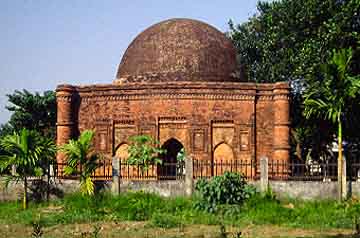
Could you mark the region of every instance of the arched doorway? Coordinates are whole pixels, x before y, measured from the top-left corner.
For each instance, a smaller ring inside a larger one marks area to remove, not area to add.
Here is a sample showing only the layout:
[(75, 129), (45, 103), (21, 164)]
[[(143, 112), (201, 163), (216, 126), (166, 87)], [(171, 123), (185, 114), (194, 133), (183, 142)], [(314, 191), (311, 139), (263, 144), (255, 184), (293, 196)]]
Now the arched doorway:
[(128, 158), (128, 148), (129, 148), (128, 144), (124, 143), (119, 145), (115, 152), (115, 156), (119, 158), (122, 161), (126, 161)]
[(181, 142), (173, 138), (171, 138), (164, 143), (162, 147), (165, 151), (161, 158), (163, 162), (161, 163), (163, 164), (158, 167), (158, 175), (160, 179), (176, 179), (177, 176), (182, 175), (183, 175), (183, 166), (179, 166), (179, 161), (180, 163), (183, 158), (182, 157), (184, 154), (184, 148)]
[(129, 145), (125, 143), (121, 143), (117, 148), (115, 152), (115, 156), (120, 160), (120, 174), (121, 178), (125, 179), (129, 179), (137, 175), (137, 173), (133, 168), (128, 166), (127, 164), (127, 160), (129, 155), (128, 151)]
[(233, 171), (234, 154), (232, 149), (229, 145), (224, 142), (222, 142), (215, 147), (213, 154), (213, 160), (214, 164), (213, 169), (213, 175), (217, 176), (218, 175), (222, 175), (224, 172), (229, 171)]

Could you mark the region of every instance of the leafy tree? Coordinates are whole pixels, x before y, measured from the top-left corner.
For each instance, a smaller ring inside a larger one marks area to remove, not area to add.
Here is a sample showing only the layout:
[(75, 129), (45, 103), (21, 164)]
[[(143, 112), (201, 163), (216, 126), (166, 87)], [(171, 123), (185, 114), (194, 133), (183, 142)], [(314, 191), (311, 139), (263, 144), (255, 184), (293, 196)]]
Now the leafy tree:
[(144, 171), (148, 170), (149, 166), (154, 164), (154, 165), (162, 163), (162, 160), (158, 157), (166, 151), (163, 149), (159, 148), (159, 142), (155, 140), (151, 137), (147, 135), (138, 135), (130, 138), (131, 143), (128, 150), (129, 154), (128, 158), (127, 163), (131, 165), (136, 165), (140, 166), (141, 170)]
[(66, 144), (60, 147), (60, 151), (66, 155), (67, 159), (67, 164), (64, 169), (64, 175), (79, 175), (80, 179), (80, 190), (83, 195), (94, 195), (94, 183), (91, 176), (100, 165), (98, 162), (101, 157), (101, 155), (97, 153), (93, 150), (92, 143), (94, 136), (94, 131), (88, 130), (82, 132), (78, 139), (72, 139)]
[(53, 138), (55, 139), (56, 123), (56, 96), (54, 91), (45, 91), (42, 95), (38, 93), (33, 94), (28, 91), (24, 89), (22, 92), (17, 90), (12, 94), (7, 95), (9, 103), (12, 104), (6, 107), (12, 114), (7, 127), (9, 127), (16, 131), (26, 128), (30, 130), (34, 130), (39, 131), (42, 135)]
[(42, 165), (48, 159), (55, 156), (56, 151), (56, 147), (51, 139), (41, 137), (37, 132), (25, 129), (22, 129), (19, 133), (15, 132), (11, 135), (8, 135), (0, 139), (0, 146), (4, 152), (0, 154), (0, 171), (8, 170), (12, 166), (16, 166), (16, 173), (7, 176), (5, 186), (7, 187), (11, 180), (19, 181), (23, 181), (24, 188), (23, 199), (23, 208), (27, 209), (27, 194), (28, 182), (27, 178), (30, 176), (40, 176), (43, 174)]
[(341, 185), (342, 175), (342, 152), (343, 130), (343, 124), (346, 119), (346, 115), (351, 116), (351, 110), (348, 106), (352, 100), (354, 100), (360, 93), (360, 75), (356, 76), (352, 76), (349, 69), (351, 64), (352, 56), (352, 51), (350, 47), (349, 49), (343, 49), (338, 51), (334, 51), (333, 55), (328, 64), (322, 65), (320, 72), (322, 80), (316, 82), (316, 87), (310, 88), (306, 91), (304, 104), (305, 104), (304, 114), (308, 118), (314, 115), (318, 117), (327, 119), (336, 125), (338, 129), (337, 133), (339, 150), (338, 157), (338, 180)]
[[(300, 150), (299, 145), (303, 148), (312, 148), (314, 152), (321, 150), (330, 139), (334, 129), (327, 121), (320, 118), (312, 117), (305, 118), (303, 112), (304, 91), (316, 87), (317, 82), (322, 77), (318, 73), (318, 68), (322, 65), (327, 63), (327, 59), (331, 56), (333, 49), (353, 48), (353, 62), (348, 68), (349, 73), (356, 76), (360, 71), (360, 51), (358, 47), (360, 40), (360, 0), (276, 0), (274, 1), (258, 1), (258, 13), (243, 24), (237, 25), (230, 21), (230, 28), (229, 37), (233, 40), (238, 52), (240, 62), (245, 69), (249, 81), (264, 82), (289, 81), (292, 86), (292, 109), (291, 113), (293, 131), (292, 136), (294, 147), (298, 146), (297, 153), (295, 148), (293, 149), (299, 159), (304, 152)], [(345, 135), (352, 135), (351, 140), (355, 141), (360, 138), (354, 131), (354, 126), (359, 127), (360, 113), (359, 107), (354, 107), (354, 101), (347, 105), (352, 108), (351, 125), (344, 128)]]
[[(258, 10), (258, 14), (251, 18), (246, 22), (240, 25), (236, 25), (230, 21), (230, 31), (229, 35), (237, 47), (241, 62), (245, 67), (249, 76), (249, 80), (259, 82), (291, 81), (304, 80), (309, 74), (314, 75), (318, 66), (326, 62), (327, 58), (331, 55), (332, 49), (338, 49), (351, 47), (355, 48), (359, 41), (360, 23), (360, 0), (279, 0), (270, 2), (266, 1), (259, 1), (257, 6)], [(357, 63), (351, 70), (359, 72), (360, 68)], [(358, 49), (354, 56), (355, 60), (360, 58)]]
[(6, 123), (1, 125), (0, 126), (0, 138), (1, 138), (7, 135), (12, 134), (14, 130), (12, 126), (8, 123)]

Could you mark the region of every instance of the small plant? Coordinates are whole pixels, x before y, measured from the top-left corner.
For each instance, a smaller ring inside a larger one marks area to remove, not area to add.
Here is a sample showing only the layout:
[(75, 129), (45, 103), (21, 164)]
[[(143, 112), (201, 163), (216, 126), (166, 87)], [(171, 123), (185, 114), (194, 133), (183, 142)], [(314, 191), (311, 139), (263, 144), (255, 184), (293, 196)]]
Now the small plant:
[(245, 178), (241, 174), (235, 173), (225, 172), (224, 175), (214, 177), (209, 180), (201, 179), (196, 183), (195, 188), (200, 196), (200, 200), (195, 204), (196, 208), (210, 212), (215, 212), (219, 205), (241, 205), (244, 201), (248, 199), (255, 193), (256, 189), (246, 183)]
[(346, 212), (351, 218), (352, 219), (355, 232), (356, 235), (360, 236), (360, 200), (355, 198), (352, 198), (346, 202), (345, 205), (345, 210)]
[(159, 213), (154, 213), (151, 219), (151, 225), (162, 228), (171, 228), (178, 227), (182, 224), (178, 221), (177, 221), (176, 217), (170, 215)]
[(96, 225), (93, 226), (92, 237), (93, 238), (99, 238), (100, 236), (101, 226), (96, 224)]
[(98, 160), (101, 158), (101, 155), (97, 153), (93, 150), (92, 143), (95, 134), (94, 131), (88, 130), (82, 132), (78, 139), (76, 140), (71, 139), (68, 143), (59, 148), (61, 152), (65, 153), (67, 160), (67, 165), (64, 170), (64, 175), (79, 175), (80, 179), (80, 190), (83, 195), (94, 195), (95, 190), (95, 186), (91, 176), (99, 166)]
[(219, 238), (227, 238), (228, 236), (227, 231), (226, 233), (226, 228), (224, 224), (222, 224), (221, 223), (220, 228)]
[(36, 221), (32, 223), (32, 227), (33, 229), (31, 237), (34, 238), (41, 238), (43, 234), (41, 222), (40, 221)]
[(264, 195), (265, 198), (271, 200), (276, 200), (276, 195), (273, 191), (269, 185)]
[(163, 149), (159, 148), (159, 142), (155, 140), (151, 137), (147, 135), (138, 135), (130, 138), (131, 143), (128, 150), (129, 154), (129, 157), (126, 162), (130, 165), (135, 165), (139, 166), (142, 171), (148, 170), (149, 166), (152, 165), (161, 164), (162, 160), (158, 157), (166, 151)]

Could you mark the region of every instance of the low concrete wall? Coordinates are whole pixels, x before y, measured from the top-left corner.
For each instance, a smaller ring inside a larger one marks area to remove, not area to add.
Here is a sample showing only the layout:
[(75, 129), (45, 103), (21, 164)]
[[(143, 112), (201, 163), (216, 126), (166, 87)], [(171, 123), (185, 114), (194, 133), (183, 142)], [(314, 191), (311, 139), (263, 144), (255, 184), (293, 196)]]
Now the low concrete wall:
[[(273, 192), (280, 198), (316, 199), (337, 199), (337, 182), (325, 182), (303, 181), (269, 181), (269, 184)], [(134, 181), (120, 180), (120, 191), (121, 193), (129, 191), (144, 191), (158, 194), (165, 197), (186, 196), (186, 185), (185, 181), (173, 180), (145, 181)], [(66, 179), (67, 180), (61, 180), (57, 179), (52, 181), (50, 191), (50, 198), (60, 198), (67, 194), (72, 193), (79, 190), (79, 181)], [(23, 184), (11, 182), (6, 190), (3, 186), (4, 179), (0, 177), (0, 201), (13, 200), (18, 200), (22, 198), (23, 190)], [(45, 199), (46, 191), (46, 183), (44, 182), (40, 183), (33, 180), (29, 189), (29, 197), (34, 200), (40, 199)], [(107, 181), (105, 182), (96, 182), (96, 190), (111, 191), (112, 181)], [(351, 191), (353, 195), (360, 196), (360, 182), (352, 182)], [(249, 183), (257, 187), (260, 192), (261, 181), (250, 181)], [(40, 192), (40, 193), (36, 195), (35, 191)]]
[(120, 192), (135, 191), (142, 191), (154, 193), (158, 194), (165, 197), (186, 196), (186, 190), (185, 181), (174, 180), (170, 180), (148, 181), (130, 181), (124, 180), (120, 182)]
[[(62, 198), (65, 194), (69, 194), (78, 191), (79, 185), (79, 181), (67, 179), (68, 180), (62, 180), (56, 179), (51, 181), (49, 189), (49, 194), (51, 199), (58, 198)], [(0, 201), (18, 200), (22, 199), (24, 189), (22, 182), (14, 183), (16, 182), (10, 182), (7, 188), (4, 185), (4, 178), (0, 178)], [(28, 185), (28, 196), (30, 200), (38, 200), (38, 201), (46, 199), (47, 185), (46, 181), (36, 180), (29, 180)]]
[[(152, 181), (129, 181), (125, 180), (120, 182), (120, 192), (135, 191), (143, 191), (158, 194), (165, 197), (186, 196), (185, 181), (174, 180)], [(62, 198), (64, 195), (73, 193), (79, 190), (79, 180), (63, 179), (51, 180), (50, 191), (50, 199)], [(23, 193), (23, 183), (19, 182), (20, 183), (11, 182), (7, 188), (4, 187), (4, 179), (0, 177), (0, 201), (13, 201), (22, 199)], [(45, 200), (46, 198), (47, 185), (45, 181), (33, 180), (29, 181), (28, 194), (30, 200)], [(98, 191), (111, 191), (112, 181), (95, 181), (95, 189)]]
[[(287, 198), (310, 199), (337, 199), (338, 194), (337, 191), (337, 187), (338, 185), (336, 181), (331, 182), (311, 181), (269, 181), (269, 185), (271, 189), (278, 197), (283, 198)], [(351, 189), (349, 189), (350, 183), (348, 183), (348, 191), (352, 190), (351, 191), (351, 195), (360, 196), (360, 182), (351, 182)], [(253, 181), (249, 183), (260, 189), (261, 185), (259, 181)]]

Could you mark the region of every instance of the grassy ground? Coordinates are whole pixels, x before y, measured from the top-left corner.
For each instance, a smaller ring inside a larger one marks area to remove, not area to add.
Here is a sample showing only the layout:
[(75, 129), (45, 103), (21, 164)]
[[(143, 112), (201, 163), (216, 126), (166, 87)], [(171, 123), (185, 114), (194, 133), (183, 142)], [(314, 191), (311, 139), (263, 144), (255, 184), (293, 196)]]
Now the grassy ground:
[(119, 196), (112, 196), (108, 194), (103, 194), (92, 199), (76, 194), (49, 203), (31, 204), (29, 209), (25, 211), (21, 210), (21, 204), (14, 202), (0, 203), (0, 237), (29, 237), (33, 230), (32, 223), (39, 223), (44, 233), (44, 237), (95, 237), (96, 230), (101, 234), (97, 237), (215, 237), (220, 237), (221, 226), (225, 226), (229, 237), (236, 237), (238, 233), (242, 232), (242, 237), (349, 237), (352, 232), (352, 220), (345, 212), (346, 206), (333, 201), (297, 201), (293, 200), (281, 201), (264, 197), (257, 195), (245, 203), (242, 207), (232, 206), (226, 206), (222, 208), (215, 214), (199, 211), (194, 208), (194, 199), (181, 198), (167, 199), (144, 193), (130, 193)]

